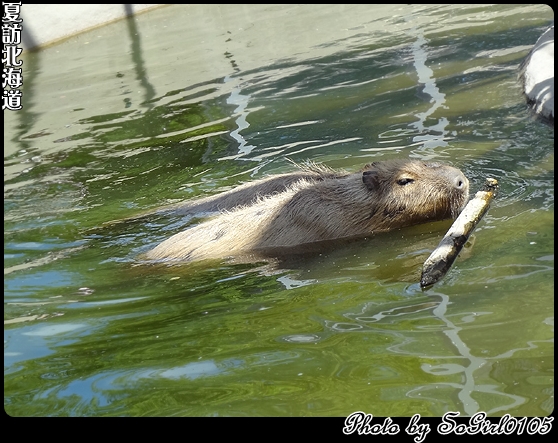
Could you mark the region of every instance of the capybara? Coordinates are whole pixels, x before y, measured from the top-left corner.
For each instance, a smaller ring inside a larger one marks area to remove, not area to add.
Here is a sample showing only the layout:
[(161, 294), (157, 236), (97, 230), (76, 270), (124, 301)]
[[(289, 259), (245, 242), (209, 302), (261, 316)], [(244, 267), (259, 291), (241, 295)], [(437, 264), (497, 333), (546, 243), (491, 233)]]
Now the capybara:
[[(273, 248), (287, 248), (320, 241), (366, 236), (424, 222), (455, 218), (468, 200), (469, 182), (462, 172), (452, 166), (413, 160), (390, 160), (370, 163), (359, 172), (350, 173), (317, 166), (308, 166), (301, 171), (274, 176), (248, 184), (216, 196), (200, 200), (202, 211), (222, 210), (218, 215), (169, 238), (144, 255), (151, 260), (174, 260), (187, 261), (224, 258), (273, 250)], [(191, 208), (196, 205), (196, 201), (184, 207)]]

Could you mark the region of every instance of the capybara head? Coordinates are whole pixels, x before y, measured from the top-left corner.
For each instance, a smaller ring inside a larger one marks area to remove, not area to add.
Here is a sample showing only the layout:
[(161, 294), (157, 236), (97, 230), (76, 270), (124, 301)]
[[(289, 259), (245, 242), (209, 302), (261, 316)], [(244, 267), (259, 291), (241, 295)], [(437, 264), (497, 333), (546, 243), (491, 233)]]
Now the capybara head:
[(469, 181), (460, 170), (447, 165), (411, 160), (393, 160), (371, 163), (365, 166), (362, 171), (362, 180), (366, 187), (374, 196), (372, 208), (369, 216), (379, 228), (393, 228), (412, 225), (431, 220), (441, 220), (456, 217), (466, 204), (469, 197)]

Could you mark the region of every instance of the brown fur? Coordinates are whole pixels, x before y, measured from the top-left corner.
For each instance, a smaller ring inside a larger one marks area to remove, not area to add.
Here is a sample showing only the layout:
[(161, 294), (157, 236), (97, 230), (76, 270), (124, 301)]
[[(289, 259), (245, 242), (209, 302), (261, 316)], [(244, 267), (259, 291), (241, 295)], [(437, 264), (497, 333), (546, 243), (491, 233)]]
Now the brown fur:
[(468, 200), (468, 180), (458, 169), (436, 163), (425, 163), (421, 161), (393, 160), (367, 164), (360, 173), (350, 173), (309, 167), (305, 170), (264, 179), (207, 199), (202, 204), (203, 210), (228, 209), (217, 216), (171, 237), (146, 254), (147, 259), (169, 259), (187, 261), (214, 258), (221, 258), (253, 252), (264, 251), (347, 237), (364, 236), (426, 222), (456, 217)]
[(164, 210), (181, 215), (187, 215), (201, 213), (218, 212), (229, 210), (239, 206), (243, 206), (255, 203), (263, 197), (270, 196), (287, 190), (290, 186), (303, 179), (316, 181), (343, 176), (349, 173), (345, 171), (337, 171), (322, 165), (310, 162), (302, 164), (294, 164), (300, 170), (292, 173), (273, 175), (259, 180), (255, 182), (249, 182), (238, 186), (231, 190), (214, 195), (175, 205)]

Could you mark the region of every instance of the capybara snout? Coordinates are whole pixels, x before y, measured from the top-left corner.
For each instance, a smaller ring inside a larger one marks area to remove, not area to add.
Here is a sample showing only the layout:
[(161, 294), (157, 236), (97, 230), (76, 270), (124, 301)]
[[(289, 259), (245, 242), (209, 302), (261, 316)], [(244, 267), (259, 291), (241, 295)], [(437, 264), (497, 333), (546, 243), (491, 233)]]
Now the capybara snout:
[(210, 258), (220, 258), (261, 251), (271, 251), (275, 248), (295, 247), (303, 244), (349, 237), (365, 236), (422, 223), (456, 217), (468, 201), (469, 181), (460, 170), (448, 165), (412, 160), (389, 160), (369, 163), (359, 172), (351, 173), (316, 165), (306, 166), (296, 172), (269, 177), (199, 201), (186, 203), (185, 208), (202, 207), (206, 210), (220, 210), (217, 216), (179, 233), (164, 241), (146, 254), (146, 258), (188, 261)]

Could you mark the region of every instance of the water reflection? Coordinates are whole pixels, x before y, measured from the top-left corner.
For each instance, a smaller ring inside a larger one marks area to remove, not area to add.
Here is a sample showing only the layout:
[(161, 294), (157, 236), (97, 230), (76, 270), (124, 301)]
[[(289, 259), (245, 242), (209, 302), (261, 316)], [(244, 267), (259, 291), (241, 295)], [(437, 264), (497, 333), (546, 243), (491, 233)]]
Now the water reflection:
[(427, 125), (427, 119), (440, 108), (444, 107), (445, 99), (445, 94), (441, 93), (436, 83), (436, 79), (432, 70), (426, 64), (428, 56), (428, 43), (423, 34), (417, 27), (413, 27), (409, 33), (417, 38), (411, 46), (411, 50), (413, 59), (413, 64), (418, 76), (419, 90), (418, 94), (422, 99), (431, 104), (430, 108), (427, 111), (416, 114), (418, 121), (410, 124), (417, 130), (420, 135), (414, 135), (413, 140), (414, 144), (421, 147), (417, 150), (421, 154), (416, 156), (425, 160), (437, 158), (439, 154), (434, 149), (440, 147), (446, 147), (449, 139), (446, 128), (449, 123), (446, 117), (439, 118), (437, 123), (433, 124)]
[[(251, 109), (247, 108), (251, 96), (242, 94), (239, 85), (233, 87), (231, 92), (227, 100), (227, 104), (231, 104), (236, 106), (234, 112), (235, 122), (237, 126), (236, 130), (231, 131), (229, 135), (238, 143), (238, 155), (242, 156), (250, 153), (255, 146), (249, 144), (240, 133), (251, 125), (246, 121)], [(231, 78), (227, 76), (225, 79), (225, 83), (230, 82)]]
[[(457, 359), (461, 362), (443, 363), (420, 363), (421, 370), (430, 375), (446, 378), (460, 373), (464, 380), (460, 383), (442, 381), (414, 387), (405, 393), (408, 397), (420, 399), (430, 398), (437, 402), (441, 393), (455, 390), (465, 415), (471, 416), (478, 412), (486, 412), (489, 416), (512, 410), (527, 402), (528, 398), (503, 391), (501, 384), (491, 383), (479, 374), (488, 372), (495, 362), (512, 357), (515, 353), (538, 348), (537, 343), (553, 343), (553, 339), (526, 342), (526, 346), (512, 349), (500, 354), (489, 357), (480, 356), (473, 353), (462, 336), (463, 328), (449, 317), (456, 315), (449, 308), (451, 303), (449, 296), (438, 291), (428, 291), (429, 298), (439, 298), (440, 302), (407, 303), (390, 309), (377, 311), (379, 307), (374, 303), (365, 304), (360, 312), (345, 313), (345, 316), (352, 319), (355, 323), (344, 323), (325, 321), (324, 326), (338, 333), (351, 332), (361, 332), (390, 335), (395, 339), (395, 343), (388, 346), (389, 351), (397, 354), (406, 355), (414, 352), (422, 360), (434, 359), (440, 361)], [(436, 353), (428, 352), (428, 347), (420, 344), (425, 339), (415, 334), (403, 333), (387, 328), (403, 321), (416, 321), (422, 317), (416, 314), (430, 312), (440, 320), (443, 326), (437, 325), (415, 326), (416, 330), (431, 333), (442, 332), (448, 339), (442, 349), (436, 349)], [(492, 312), (472, 312), (461, 314), (459, 320), (460, 324), (472, 324), (481, 316), (490, 316)], [(493, 397), (490, 401), (491, 407), (482, 406), (475, 398), (475, 393), (487, 394)], [(452, 354), (454, 349), (458, 356), (445, 354)], [(546, 323), (551, 325), (552, 321)]]

